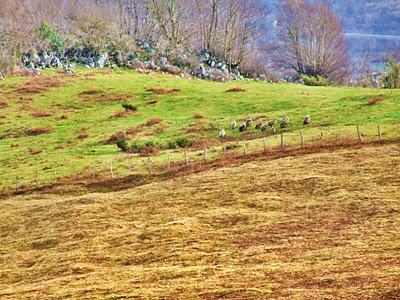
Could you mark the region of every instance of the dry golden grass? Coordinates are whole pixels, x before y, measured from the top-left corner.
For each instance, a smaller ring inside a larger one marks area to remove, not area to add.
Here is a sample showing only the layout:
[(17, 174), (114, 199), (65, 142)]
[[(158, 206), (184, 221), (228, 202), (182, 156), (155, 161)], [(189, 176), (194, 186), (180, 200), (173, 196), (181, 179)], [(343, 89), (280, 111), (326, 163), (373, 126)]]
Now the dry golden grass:
[(68, 190), (62, 191), (63, 195), (39, 193), (0, 200), (0, 299), (11, 299), (218, 299), (400, 299), (400, 179), (398, 175), (400, 160), (400, 145), (387, 145), (285, 158), (269, 161), (256, 161), (232, 168), (224, 168), (149, 184), (120, 192), (71, 195)]

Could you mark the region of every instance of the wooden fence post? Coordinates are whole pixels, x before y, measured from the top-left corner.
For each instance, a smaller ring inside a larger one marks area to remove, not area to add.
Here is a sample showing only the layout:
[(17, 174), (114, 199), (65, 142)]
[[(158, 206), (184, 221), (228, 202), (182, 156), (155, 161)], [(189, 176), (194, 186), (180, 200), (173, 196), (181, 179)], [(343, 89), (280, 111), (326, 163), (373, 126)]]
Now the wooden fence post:
[(189, 164), (189, 159), (188, 154), (186, 148), (184, 151), (184, 157), (186, 166), (190, 165)]
[(281, 151), (284, 151), (285, 150), (284, 139), (284, 134), (285, 133), (281, 132)]
[(150, 157), (148, 157), (147, 162), (148, 168), (148, 172), (151, 177), (152, 174), (152, 162)]
[(382, 136), (380, 126), (378, 123), (378, 138), (380, 143), (382, 140)]
[(57, 170), (58, 169), (54, 168), (54, 183), (58, 182), (57, 181)]
[(357, 130), (358, 138), (359, 142), (362, 142), (362, 137), (361, 132), (359, 126), (359, 125), (356, 126)]
[(38, 171), (35, 171), (35, 188), (37, 189), (39, 184), (39, 180)]
[(128, 167), (129, 175), (132, 175), (132, 165), (131, 158), (129, 155), (128, 162)]
[(243, 145), (243, 151), (245, 157), (247, 154), (246, 142), (244, 140)]
[(208, 161), (208, 151), (206, 147), (204, 150), (204, 160), (206, 164)]
[(96, 178), (96, 172), (94, 168), (91, 169), (92, 173), (92, 179), (95, 180)]
[(171, 166), (171, 159), (170, 155), (168, 155), (167, 160), (167, 170), (169, 173)]
[(111, 178), (114, 178), (114, 175), (113, 164), (111, 160), (110, 167)]
[(302, 148), (304, 148), (304, 137), (302, 129), (300, 132), (301, 147)]
[(266, 139), (264, 136), (263, 141), (263, 150), (265, 154), (267, 151)]
[(322, 140), (324, 136), (324, 134), (322, 128), (320, 128), (320, 140)]
[(15, 192), (17, 193), (18, 192), (19, 184), (19, 177), (17, 174), (15, 181)]

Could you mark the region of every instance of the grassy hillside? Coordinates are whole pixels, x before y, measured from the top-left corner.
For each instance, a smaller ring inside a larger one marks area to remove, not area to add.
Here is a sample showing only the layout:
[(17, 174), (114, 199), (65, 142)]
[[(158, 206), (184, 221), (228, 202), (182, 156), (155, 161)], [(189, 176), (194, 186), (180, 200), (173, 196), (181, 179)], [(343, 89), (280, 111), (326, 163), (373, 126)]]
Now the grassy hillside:
[[(0, 299), (278, 299), (400, 299), (400, 184), (398, 173), (400, 162), (400, 148), (398, 144), (286, 158), (272, 161), (248, 163), (235, 168), (220, 169), (113, 193), (99, 193), (71, 197), (67, 190), (60, 194), (33, 194), (0, 201)], [(273, 90), (274, 86), (249, 85), (248, 89)], [(92, 133), (101, 128), (92, 128)], [(290, 91), (299, 87), (288, 87)]]
[[(311, 115), (312, 121), (310, 127), (305, 130), (306, 139), (310, 140), (319, 134), (319, 127), (323, 127), (326, 134), (347, 134), (355, 137), (354, 124), (364, 125), (363, 132), (373, 139), (376, 134), (376, 124), (382, 124), (385, 137), (398, 135), (400, 115), (400, 91), (332, 87), (324, 88), (254, 82), (233, 82), (225, 84), (196, 80), (183, 79), (154, 73), (149, 75), (139, 74), (133, 71), (104, 71), (80, 70), (78, 76), (68, 77), (52, 71), (39, 78), (15, 77), (8, 78), (0, 84), (0, 178), (3, 186), (13, 185), (17, 175), (25, 182), (35, 179), (35, 172), (39, 172), (40, 181), (53, 178), (53, 168), (57, 167), (57, 176), (68, 176), (91, 169), (105, 170), (113, 160), (116, 169), (123, 164), (126, 172), (126, 161), (121, 160), (124, 156), (114, 143), (106, 144), (112, 135), (118, 132), (126, 133), (130, 145), (134, 141), (143, 144), (150, 141), (165, 149), (176, 141), (178, 137), (187, 137), (193, 144), (193, 149), (220, 145), (218, 133), (222, 128), (229, 129), (232, 120), (241, 121), (248, 117), (281, 118), (287, 114), (291, 121), (286, 131), (297, 135), (302, 126), (303, 117), (307, 114)], [(253, 139), (264, 135), (253, 129), (243, 134), (228, 130), (226, 140)], [(137, 107), (137, 112), (125, 113), (121, 103), (128, 103)], [(132, 161), (136, 170), (143, 168), (143, 159), (135, 156)], [(231, 87), (238, 87), (246, 91), (237, 93), (226, 93)], [(171, 150), (173, 159), (182, 159), (182, 154), (178, 151)], [(158, 156), (158, 162), (165, 162), (166, 156)], [(272, 137), (270, 143), (278, 143), (277, 139)], [(367, 105), (375, 99), (377, 103)]]

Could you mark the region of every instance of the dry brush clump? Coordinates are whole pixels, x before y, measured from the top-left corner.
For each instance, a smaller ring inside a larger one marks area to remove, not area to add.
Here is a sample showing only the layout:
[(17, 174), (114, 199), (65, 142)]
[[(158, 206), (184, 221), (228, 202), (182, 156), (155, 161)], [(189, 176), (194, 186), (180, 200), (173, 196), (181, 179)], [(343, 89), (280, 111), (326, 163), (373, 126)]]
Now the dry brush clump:
[(228, 93), (235, 93), (246, 92), (246, 90), (242, 88), (238, 87), (232, 87), (230, 88), (224, 92)]
[(53, 115), (49, 112), (44, 110), (37, 110), (32, 113), (31, 114), (32, 117), (37, 118), (43, 118), (52, 116)]
[(368, 100), (367, 105), (371, 105), (370, 106), (384, 101), (384, 99), (383, 95), (374, 95), (376, 96), (371, 96)]
[(48, 90), (52, 88), (56, 88), (59, 87), (64, 84), (58, 77), (54, 76), (50, 77), (51, 76), (41, 76), (30, 80), (23, 84), (23, 86), (16, 88), (14, 91), (19, 94), (37, 94)]
[(146, 91), (158, 95), (177, 94), (175, 93), (180, 92), (180, 89), (174, 88), (173, 89), (158, 87), (150, 87), (152, 88), (147, 88)]
[(89, 89), (78, 94), (79, 98), (82, 102), (92, 103), (101, 102), (111, 102), (124, 101), (132, 99), (135, 95), (132, 93), (109, 93), (99, 89)]
[(26, 132), (26, 134), (30, 136), (35, 136), (43, 134), (48, 133), (54, 130), (54, 127), (50, 126), (43, 126), (45, 127), (41, 127), (29, 129)]
[(160, 118), (154, 118), (147, 120), (145, 123), (146, 126), (148, 127), (152, 127), (156, 125), (159, 125), (163, 123), (163, 120)]

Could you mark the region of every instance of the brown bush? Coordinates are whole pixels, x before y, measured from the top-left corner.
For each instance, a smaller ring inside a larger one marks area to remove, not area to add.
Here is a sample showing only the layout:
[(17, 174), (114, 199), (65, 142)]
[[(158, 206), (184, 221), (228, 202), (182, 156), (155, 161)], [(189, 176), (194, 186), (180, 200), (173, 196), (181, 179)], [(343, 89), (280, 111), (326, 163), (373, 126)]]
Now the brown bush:
[(153, 118), (148, 120), (147, 120), (145, 124), (148, 127), (150, 127), (161, 124), (163, 121), (162, 119), (158, 118)]
[(227, 93), (233, 93), (242, 92), (246, 92), (246, 90), (238, 87), (233, 87), (225, 91)]
[(39, 110), (34, 112), (30, 115), (33, 117), (37, 118), (50, 117), (51, 115), (52, 114), (48, 112), (43, 110)]
[(0, 109), (4, 109), (5, 108), (8, 106), (6, 102), (0, 101)]
[(164, 88), (158, 87), (153, 87), (151, 88), (147, 88), (146, 91), (149, 92), (159, 95), (172, 94), (173, 94), (180, 91), (180, 89), (175, 89), (177, 88), (171, 89)]
[(367, 104), (369, 105), (373, 105), (378, 103), (384, 101), (384, 99), (383, 95), (377, 95), (370, 97), (368, 100)]
[(68, 119), (68, 116), (64, 114), (59, 117), (60, 120), (64, 120)]
[(111, 135), (108, 139), (104, 141), (104, 144), (114, 144), (122, 139), (123, 139), (125, 138), (125, 134), (123, 132), (119, 131), (120, 132), (117, 132)]
[(51, 126), (47, 126), (45, 127), (41, 127), (27, 130), (27, 135), (34, 136), (39, 135), (53, 131), (55, 129)]
[(31, 148), (30, 147), (29, 152), (31, 155), (36, 155), (42, 153), (43, 150), (41, 148), (33, 147), (35, 148)]

